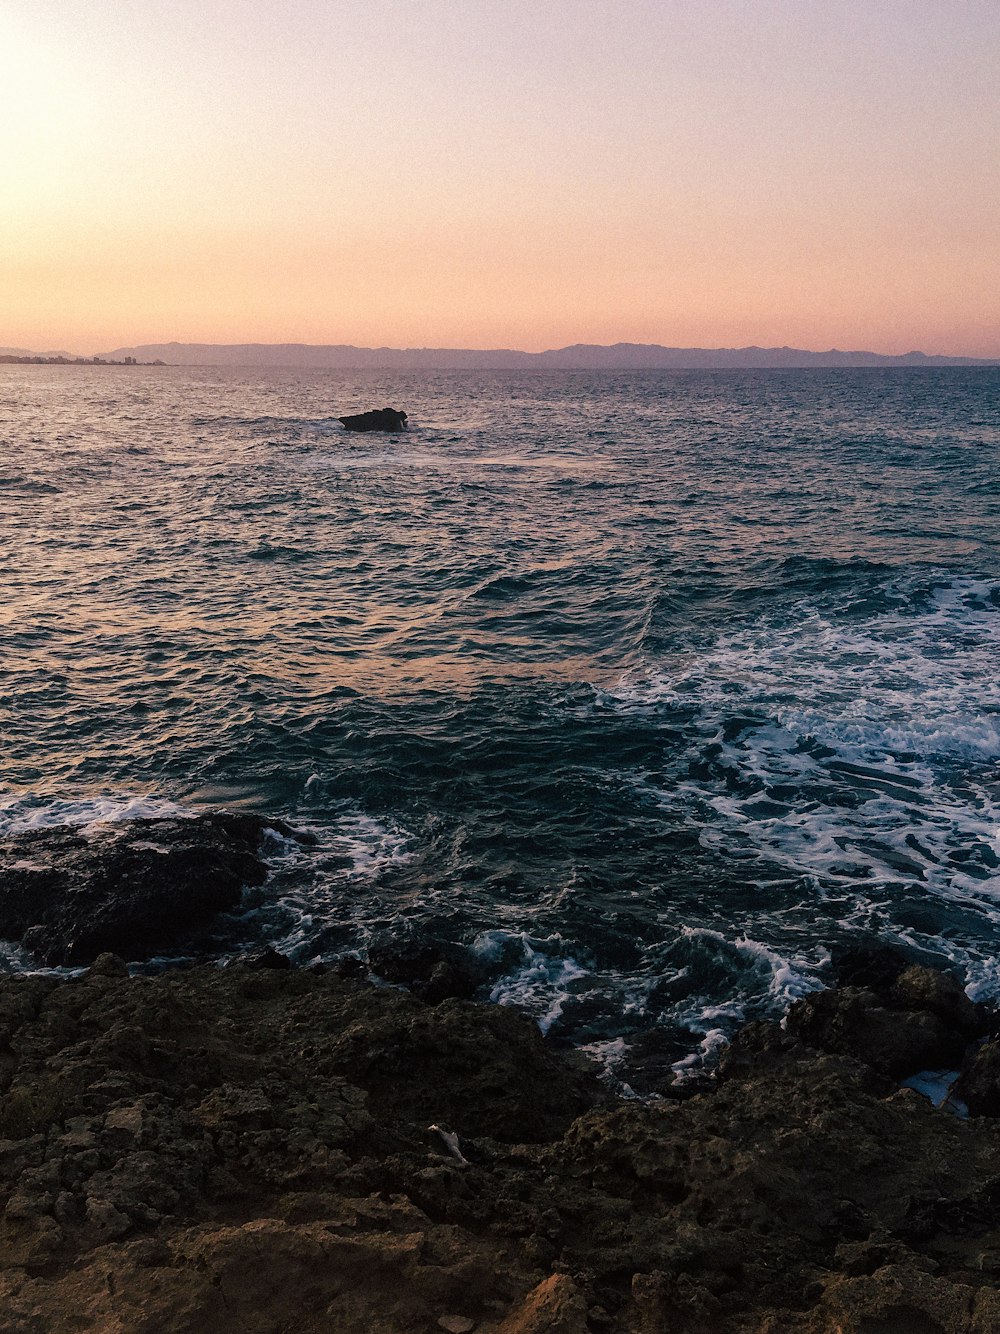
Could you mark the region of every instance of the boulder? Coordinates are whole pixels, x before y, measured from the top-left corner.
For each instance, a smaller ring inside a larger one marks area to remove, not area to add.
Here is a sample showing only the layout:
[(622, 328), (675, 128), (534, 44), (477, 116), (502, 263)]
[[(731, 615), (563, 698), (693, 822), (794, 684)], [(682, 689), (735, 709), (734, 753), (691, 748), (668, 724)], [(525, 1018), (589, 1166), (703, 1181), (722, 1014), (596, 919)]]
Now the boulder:
[(889, 1009), (875, 992), (862, 988), (844, 987), (810, 994), (792, 1005), (787, 1016), (786, 1031), (789, 1036), (811, 1047), (861, 1060), (880, 1075), (899, 1078), (921, 1070), (958, 1067), (967, 1042), (965, 1035), (951, 1028), (935, 1014), (927, 1010), (911, 1011)]
[(1000, 1116), (1000, 1042), (990, 1041), (971, 1050), (967, 1056), (954, 1089), (955, 1095), (965, 1103), (971, 1115)]
[(910, 959), (897, 947), (884, 944), (876, 938), (848, 945), (834, 945), (831, 949), (831, 964), (838, 986), (867, 988), (881, 994), (893, 985), (897, 978), (909, 967)]
[(935, 1015), (950, 1028), (969, 1038), (985, 1035), (990, 1025), (990, 1015), (986, 1007), (972, 1002), (959, 982), (950, 975), (925, 966), (911, 965), (897, 977), (889, 994), (892, 1003), (907, 1011), (925, 1011)]
[(107, 953), (135, 961), (170, 949), (221, 912), (237, 907), (244, 885), (261, 885), (269, 874), (260, 854), (267, 828), (295, 838), (294, 830), (281, 822), (247, 814), (215, 813), (194, 818), (154, 818), (115, 823), (35, 829), (0, 839), (0, 938), (17, 941), (47, 966), (91, 964)]
[(469, 951), (454, 943), (430, 937), (387, 938), (374, 943), (368, 948), (368, 960), (371, 971), (384, 980), (404, 987), (433, 1005), (449, 997), (469, 999), (488, 977), (488, 969)]
[(360, 414), (343, 416), (337, 418), (347, 430), (364, 432), (375, 431), (398, 432), (407, 429), (407, 413), (392, 408), (384, 407), (380, 409), (370, 410)]
[(290, 958), (269, 946), (265, 946), (258, 949), (242, 954), (231, 960), (229, 966), (241, 966), (251, 970), (286, 970), (292, 967)]

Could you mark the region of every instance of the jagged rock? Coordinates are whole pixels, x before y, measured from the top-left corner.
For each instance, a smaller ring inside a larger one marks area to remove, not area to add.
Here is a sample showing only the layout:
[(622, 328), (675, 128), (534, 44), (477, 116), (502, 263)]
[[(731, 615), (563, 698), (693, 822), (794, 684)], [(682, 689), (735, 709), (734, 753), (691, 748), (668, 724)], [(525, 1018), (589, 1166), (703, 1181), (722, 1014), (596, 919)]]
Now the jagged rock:
[(386, 1007), (374, 1026), (348, 1027), (332, 1041), (328, 1050), (338, 1069), (367, 1088), (374, 1103), (393, 1106), (421, 1123), (443, 1123), (462, 1137), (488, 1136), (503, 1141), (541, 1142), (557, 1137), (581, 1111), (599, 1097), (596, 1074), (586, 1061), (564, 1056), (558, 1060), (530, 1018), (512, 1009), (448, 999), (436, 1006), (413, 1009), (414, 1002), (395, 992), (399, 1005)]
[(495, 1334), (590, 1334), (587, 1318), (587, 1306), (574, 1280), (567, 1274), (552, 1274), (529, 1293), (522, 1306), (505, 1319), (497, 1329)]
[(385, 407), (375, 410), (370, 410), (360, 414), (337, 417), (347, 430), (363, 432), (375, 431), (398, 432), (407, 429), (407, 413), (392, 408)]
[[(548, 1044), (525, 1016), (452, 998), (432, 1007), (409, 994), (326, 971), (195, 967), (130, 978), (111, 967), (72, 979), (0, 976), (0, 980), (0, 1285), (3, 1330), (15, 1334), (126, 1330), (131, 1334), (270, 1334), (279, 1329), (348, 1334), (410, 1334), (473, 1321), (476, 1334), (853, 1334), (991, 1334), (999, 1328), (1000, 1120), (951, 1117), (910, 1089), (884, 1088), (855, 1057), (820, 1050), (773, 1025), (755, 1025), (738, 1044), (731, 1077), (690, 1099), (612, 1100), (571, 1055)], [(892, 1010), (876, 996), (877, 1006), (905, 1025), (928, 1011)], [(463, 1162), (448, 1154), (440, 1129), (459, 1136)], [(851, 1008), (824, 1001), (819, 1008), (837, 1017)], [(908, 996), (937, 991), (926, 978)]]
[[(923, 1272), (914, 1265), (885, 1265), (870, 1276), (836, 1279), (829, 1285), (813, 1318), (792, 1328), (814, 1334), (872, 1334), (876, 1331), (918, 1334), (984, 1334), (991, 1327), (974, 1322), (975, 1290)], [(777, 1334), (777, 1327), (772, 1325), (773, 1334)]]
[[(0, 838), (0, 938), (19, 941), (46, 965), (70, 965), (94, 962), (106, 953), (139, 960), (171, 947), (216, 915), (239, 904), (243, 886), (262, 884), (268, 873), (259, 853), (268, 828), (289, 837), (297, 836), (284, 822), (244, 814), (217, 813), (189, 819), (167, 818), (33, 830)], [(118, 966), (104, 962), (98, 971)]]
[(369, 965), (373, 973), (387, 981), (403, 986), (430, 1003), (436, 1003), (449, 997), (469, 999), (490, 975), (488, 969), (465, 948), (447, 941), (426, 937), (422, 938), (392, 938), (372, 944), (368, 950)]
[(107, 952), (99, 955), (90, 966), (88, 972), (91, 977), (103, 977), (116, 978), (128, 976), (128, 967), (126, 962), (121, 956)]
[(786, 1065), (789, 1053), (796, 1047), (796, 1039), (787, 1033), (776, 1023), (764, 1021), (753, 1021), (737, 1032), (720, 1057), (717, 1069), (717, 1077), (720, 1083), (735, 1079), (758, 1078), (773, 1070), (780, 1069)]
[(957, 980), (942, 971), (919, 965), (910, 965), (896, 978), (889, 993), (892, 1004), (909, 1011), (925, 1011), (935, 1015), (950, 1029), (964, 1035), (966, 1039), (983, 1035), (989, 1027), (990, 1017), (985, 1007), (973, 1003)]
[(909, 966), (911, 961), (899, 948), (876, 941), (833, 946), (831, 950), (831, 964), (838, 986), (843, 987), (849, 986), (872, 990), (880, 994), (884, 993)]
[(812, 993), (794, 1003), (787, 1016), (786, 1029), (791, 1038), (828, 1052), (852, 1056), (870, 1066), (876, 1074), (898, 1078), (926, 1069), (957, 1067), (962, 1058), (967, 1041), (966, 1035), (951, 1028), (937, 1015), (929, 1011), (893, 1010), (882, 1004), (875, 992), (854, 986)]
[(262, 969), (279, 970), (289, 969), (292, 965), (288, 956), (284, 955), (270, 947), (263, 947), (257, 950), (237, 956), (228, 966), (242, 966), (246, 968), (258, 970)]
[(993, 1040), (973, 1049), (968, 1053), (954, 1090), (956, 1096), (966, 1104), (971, 1115), (981, 1116), (1000, 1117), (1000, 1042)]

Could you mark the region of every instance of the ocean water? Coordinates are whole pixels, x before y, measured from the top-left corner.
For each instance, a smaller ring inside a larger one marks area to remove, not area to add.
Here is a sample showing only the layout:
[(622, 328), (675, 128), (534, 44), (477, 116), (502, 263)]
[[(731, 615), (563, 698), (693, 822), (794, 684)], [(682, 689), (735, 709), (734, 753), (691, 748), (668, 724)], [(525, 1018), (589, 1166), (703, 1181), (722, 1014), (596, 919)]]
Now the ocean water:
[[(315, 852), (275, 846), (271, 882), (198, 947), (220, 955), (266, 939), (303, 963), (361, 951), (373, 936), (413, 929), (467, 943), (493, 966), (485, 996), (529, 1008), (552, 1034), (614, 1056), (650, 1030), (684, 1069), (747, 1018), (774, 1013), (828, 977), (830, 946), (876, 934), (959, 970), (975, 996), (1000, 996), (1000, 372), (985, 369), (750, 372), (401, 374), (0, 367), (0, 710), (0, 829), (229, 806), (274, 813), (317, 833)], [(386, 403), (407, 410), (413, 430), (399, 436), (344, 434), (335, 416)], [(10, 946), (4, 967), (31, 966)]]

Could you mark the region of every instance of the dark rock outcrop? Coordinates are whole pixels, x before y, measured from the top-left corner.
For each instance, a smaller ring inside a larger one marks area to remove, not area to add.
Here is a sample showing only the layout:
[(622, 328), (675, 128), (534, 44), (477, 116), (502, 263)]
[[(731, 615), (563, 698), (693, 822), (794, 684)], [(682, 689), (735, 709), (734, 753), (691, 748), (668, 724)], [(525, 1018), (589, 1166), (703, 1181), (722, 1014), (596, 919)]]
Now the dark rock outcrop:
[(395, 433), (407, 429), (407, 413), (392, 408), (384, 407), (380, 409), (370, 410), (360, 414), (342, 416), (337, 418), (347, 430), (363, 432), (382, 431)]
[(238, 905), (243, 887), (262, 884), (268, 874), (260, 853), (268, 828), (291, 838), (295, 833), (284, 823), (247, 814), (215, 813), (190, 819), (161, 818), (95, 825), (86, 828), (65, 826), (33, 830), (0, 838), (0, 938), (17, 941), (47, 965), (88, 964), (107, 951), (135, 961), (169, 949), (220, 913)]
[(955, 1087), (956, 1096), (964, 1102), (972, 1115), (982, 1115), (1000, 1118), (1000, 1042), (993, 1040), (973, 1048), (968, 1052)]
[(876, 1079), (895, 1080), (924, 1070), (959, 1068), (971, 1040), (987, 1033), (991, 1019), (984, 1007), (974, 1004), (954, 977), (922, 965), (871, 956), (847, 974), (862, 983), (812, 993), (792, 1005), (785, 1020), (786, 1038), (826, 1052), (853, 1057), (871, 1068)]
[[(1000, 1122), (988, 1116), (961, 1122), (910, 1090), (875, 1090), (871, 1068), (852, 1056), (815, 1049), (772, 1025), (753, 1025), (718, 1088), (686, 1100), (612, 1101), (577, 1059), (550, 1046), (524, 1016), (451, 998), (437, 1005), (328, 972), (207, 966), (128, 979), (120, 959), (104, 956), (81, 978), (0, 977), (0, 1309), (10, 1334), (119, 1330), (134, 1334), (270, 1334), (281, 1329), (349, 1334), (427, 1334), (438, 1329), (486, 1334), (903, 1334), (988, 1334), (1000, 1328)], [(927, 975), (906, 996), (935, 997), (936, 986)]]
[(436, 1003), (450, 997), (470, 999), (489, 977), (489, 971), (469, 950), (451, 942), (423, 936), (417, 937), (395, 937), (375, 942), (367, 950), (371, 971), (386, 981), (403, 986), (430, 1003)]

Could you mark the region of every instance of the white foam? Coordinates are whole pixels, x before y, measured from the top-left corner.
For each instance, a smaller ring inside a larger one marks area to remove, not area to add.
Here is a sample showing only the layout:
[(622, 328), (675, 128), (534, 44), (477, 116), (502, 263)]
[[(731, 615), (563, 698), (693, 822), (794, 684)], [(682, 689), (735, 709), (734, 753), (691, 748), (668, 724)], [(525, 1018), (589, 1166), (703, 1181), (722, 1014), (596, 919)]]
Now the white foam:
[(705, 1069), (712, 1065), (731, 1035), (732, 1028), (713, 1027), (708, 1029), (702, 1036), (696, 1049), (672, 1065), (678, 1084), (697, 1077)]
[[(278, 951), (293, 956), (314, 957), (316, 937), (332, 926), (341, 930), (352, 949), (398, 915), (403, 905), (384, 891), (379, 881), (388, 871), (406, 864), (414, 856), (414, 839), (400, 826), (378, 820), (360, 811), (345, 812), (338, 819), (320, 824), (296, 818), (296, 827), (316, 840), (308, 846), (276, 836), (273, 848), (264, 849), (272, 873), (264, 901), (252, 900), (250, 913), (266, 923), (268, 942)], [(319, 957), (327, 957), (328, 951), (321, 947)]]
[(483, 933), (473, 944), (473, 951), (485, 958), (496, 959), (512, 947), (520, 954), (516, 966), (495, 982), (489, 997), (492, 1002), (524, 1009), (534, 1017), (543, 1033), (547, 1033), (559, 1018), (571, 993), (570, 984), (588, 976), (590, 971), (572, 957), (560, 952), (563, 946), (562, 937), (554, 936), (543, 942), (522, 933), (494, 930)]
[(412, 836), (400, 826), (383, 822), (359, 812), (341, 818), (334, 826), (333, 834), (337, 847), (351, 857), (354, 875), (376, 878), (391, 867), (400, 865), (412, 859), (414, 847)]
[(85, 827), (102, 823), (121, 822), (152, 818), (182, 818), (194, 816), (192, 810), (167, 799), (150, 795), (130, 795), (107, 794), (81, 799), (65, 799), (0, 795), (0, 833), (6, 834), (65, 825)]
[[(672, 824), (697, 830), (703, 848), (745, 862), (749, 882), (754, 859), (785, 871), (818, 898), (838, 889), (855, 896), (869, 912), (901, 886), (974, 910), (982, 920), (1000, 926), (1000, 676), (1000, 607), (993, 582), (980, 579), (905, 575), (889, 587), (890, 606), (858, 622), (847, 609), (837, 613), (802, 604), (796, 614), (726, 635), (711, 650), (625, 682), (603, 698), (610, 707), (644, 711), (663, 708), (697, 712), (687, 728), (690, 744), (676, 780), (654, 791)], [(989, 961), (966, 958), (975, 985), (982, 987)]]
[(619, 1037), (611, 1039), (600, 1040), (580, 1045), (578, 1050), (589, 1056), (598, 1068), (600, 1078), (619, 1096), (628, 1099), (637, 1099), (641, 1097), (621, 1075), (622, 1065), (627, 1058), (629, 1047), (624, 1038)]

